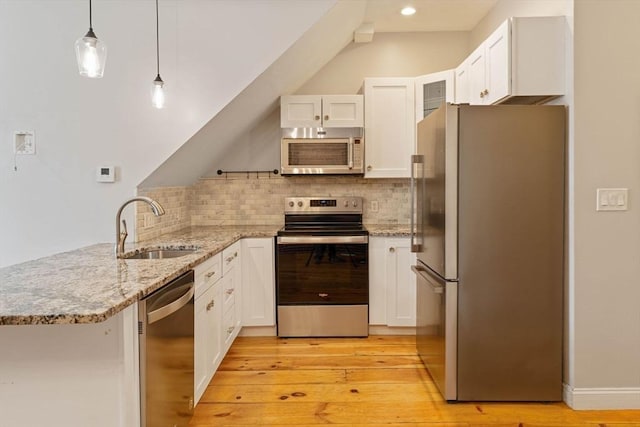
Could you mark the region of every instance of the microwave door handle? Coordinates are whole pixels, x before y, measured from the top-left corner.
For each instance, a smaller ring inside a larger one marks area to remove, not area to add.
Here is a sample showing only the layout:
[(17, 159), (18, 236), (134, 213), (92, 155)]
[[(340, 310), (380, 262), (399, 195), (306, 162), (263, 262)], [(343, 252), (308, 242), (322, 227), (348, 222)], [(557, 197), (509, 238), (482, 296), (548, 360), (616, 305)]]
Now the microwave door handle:
[[(423, 177), (416, 173), (417, 166), (424, 163), (424, 155), (412, 155), (411, 160), (410, 198), (410, 220), (411, 252), (416, 253), (421, 252), (422, 248), (421, 242), (422, 236), (422, 195), (418, 195), (417, 192), (420, 188), (418, 184), (422, 184), (424, 177)], [(423, 167), (419, 169), (423, 172)], [(415, 182), (419, 180), (421, 182)]]
[(348, 147), (348, 167), (350, 170), (353, 169), (353, 163), (355, 144), (354, 146), (353, 138), (349, 138)]

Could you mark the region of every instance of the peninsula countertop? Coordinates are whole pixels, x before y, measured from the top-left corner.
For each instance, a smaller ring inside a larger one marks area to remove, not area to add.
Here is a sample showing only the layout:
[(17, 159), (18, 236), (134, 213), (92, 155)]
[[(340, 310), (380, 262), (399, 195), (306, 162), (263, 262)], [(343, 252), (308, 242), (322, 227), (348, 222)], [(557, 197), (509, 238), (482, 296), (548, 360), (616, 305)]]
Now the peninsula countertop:
[[(102, 243), (3, 268), (0, 268), (0, 325), (99, 323), (103, 321), (144, 297), (244, 237), (274, 237), (281, 225), (244, 226), (221, 226), (191, 227), (136, 244), (127, 244), (126, 253), (144, 249), (163, 248), (197, 247), (195, 252), (176, 258), (147, 260), (141, 259), (115, 259), (113, 243)], [(408, 225), (367, 224), (370, 236), (409, 236)]]
[(214, 255), (243, 237), (274, 237), (280, 226), (244, 226), (192, 227), (137, 244), (127, 244), (126, 253), (137, 250), (155, 248), (197, 247), (198, 251), (176, 258), (147, 260), (115, 259), (113, 243), (98, 244), (7, 267), (0, 269), (0, 325), (54, 324), (97, 323), (105, 320), (159, 288), (170, 281)]

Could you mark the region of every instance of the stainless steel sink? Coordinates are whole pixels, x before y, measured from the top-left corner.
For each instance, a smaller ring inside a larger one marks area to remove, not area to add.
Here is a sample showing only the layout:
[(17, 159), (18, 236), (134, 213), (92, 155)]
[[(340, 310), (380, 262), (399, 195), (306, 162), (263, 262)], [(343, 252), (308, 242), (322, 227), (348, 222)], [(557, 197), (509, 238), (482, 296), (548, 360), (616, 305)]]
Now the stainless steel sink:
[(197, 248), (181, 248), (179, 249), (153, 249), (143, 250), (129, 254), (125, 254), (122, 258), (127, 259), (159, 259), (174, 258), (183, 256), (191, 254), (197, 250)]

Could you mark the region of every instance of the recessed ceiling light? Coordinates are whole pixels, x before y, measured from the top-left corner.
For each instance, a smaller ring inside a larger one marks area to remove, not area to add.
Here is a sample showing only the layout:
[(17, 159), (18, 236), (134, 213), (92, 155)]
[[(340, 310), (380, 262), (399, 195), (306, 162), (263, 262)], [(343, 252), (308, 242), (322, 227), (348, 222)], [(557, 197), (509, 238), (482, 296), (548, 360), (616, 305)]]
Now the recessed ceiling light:
[(416, 9), (410, 6), (406, 6), (408, 7), (404, 7), (401, 11), (401, 14), (405, 16), (409, 16), (414, 14), (416, 13)]

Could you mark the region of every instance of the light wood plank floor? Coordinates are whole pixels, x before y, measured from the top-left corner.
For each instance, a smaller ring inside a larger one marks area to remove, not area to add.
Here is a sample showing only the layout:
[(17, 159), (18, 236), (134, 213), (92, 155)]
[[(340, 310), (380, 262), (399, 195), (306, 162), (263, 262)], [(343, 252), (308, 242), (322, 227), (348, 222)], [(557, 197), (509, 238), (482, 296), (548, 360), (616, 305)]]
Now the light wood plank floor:
[(280, 339), (273, 337), (240, 337), (236, 339), (197, 407), (190, 425), (194, 427), (271, 425), (276, 426), (314, 426), (328, 424), (357, 427), (365, 426), (408, 427), (516, 426), (537, 427), (545, 426), (640, 427), (640, 411), (573, 411), (562, 403), (530, 403), (526, 404), (486, 403), (462, 403), (448, 404), (443, 401), (416, 354), (413, 336), (372, 336), (364, 339)]

